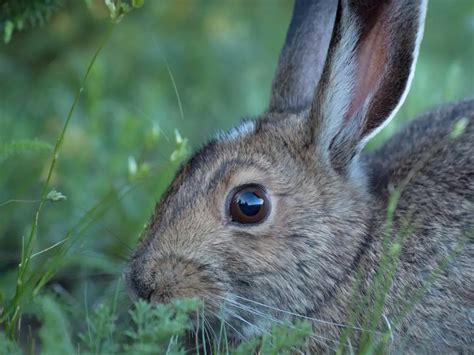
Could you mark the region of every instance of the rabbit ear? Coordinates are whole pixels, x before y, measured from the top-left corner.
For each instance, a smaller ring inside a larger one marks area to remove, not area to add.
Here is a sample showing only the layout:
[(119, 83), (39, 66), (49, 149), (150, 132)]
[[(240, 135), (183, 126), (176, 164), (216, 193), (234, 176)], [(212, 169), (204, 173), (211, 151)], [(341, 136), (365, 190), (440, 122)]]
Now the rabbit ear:
[(269, 108), (269, 112), (289, 112), (294, 113), (309, 109), (314, 97), (314, 93), (322, 72), (333, 30), (337, 9), (337, 0), (295, 0), (294, 10), (284, 46), (280, 55), (278, 67), (273, 82)]
[(387, 123), (404, 100), (412, 77), (422, 35), (427, 2), (423, 0), (343, 0), (339, 9), (336, 25), (327, 60), (319, 85), (311, 113), (311, 121), (316, 146), (323, 152), (336, 170), (345, 171), (363, 146), (365, 142)]

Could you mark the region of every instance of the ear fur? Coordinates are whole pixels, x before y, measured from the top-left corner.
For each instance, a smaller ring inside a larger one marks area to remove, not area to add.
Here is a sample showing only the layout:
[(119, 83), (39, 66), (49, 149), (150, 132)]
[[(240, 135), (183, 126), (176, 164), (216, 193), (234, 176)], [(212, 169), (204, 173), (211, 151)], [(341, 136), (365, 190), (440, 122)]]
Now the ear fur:
[(278, 67), (273, 81), (271, 97), (268, 112), (278, 112), (295, 113), (309, 109), (314, 97), (314, 93), (322, 72), (333, 31), (338, 0), (296, 0), (291, 21), (284, 46), (280, 55)]
[(351, 167), (365, 143), (384, 126), (388, 123), (404, 100), (412, 78), (422, 36), (427, 1), (421, 0), (343, 0), (339, 8), (334, 35), (332, 39), (327, 61), (316, 94), (311, 113), (311, 121), (315, 146), (327, 161), (340, 173), (351, 173)]

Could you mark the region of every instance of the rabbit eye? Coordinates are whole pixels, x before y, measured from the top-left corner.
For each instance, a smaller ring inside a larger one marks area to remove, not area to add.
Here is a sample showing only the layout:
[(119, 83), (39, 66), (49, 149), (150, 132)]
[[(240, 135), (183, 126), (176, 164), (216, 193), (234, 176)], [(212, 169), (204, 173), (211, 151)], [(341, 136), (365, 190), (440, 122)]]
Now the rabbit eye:
[(266, 193), (263, 188), (257, 185), (246, 185), (237, 189), (234, 193), (230, 202), (229, 210), (231, 221), (243, 224), (255, 224), (263, 221), (268, 216), (270, 209), (270, 202)]

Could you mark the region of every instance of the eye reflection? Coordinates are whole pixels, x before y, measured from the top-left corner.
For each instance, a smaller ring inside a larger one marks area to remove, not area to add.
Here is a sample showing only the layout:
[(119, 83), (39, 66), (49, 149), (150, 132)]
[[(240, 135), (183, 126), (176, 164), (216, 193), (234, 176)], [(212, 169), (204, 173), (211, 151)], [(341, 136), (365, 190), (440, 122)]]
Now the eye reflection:
[(256, 193), (246, 191), (239, 195), (237, 202), (239, 206), (242, 213), (248, 216), (255, 216), (260, 210), (264, 204), (264, 200), (256, 195)]
[(244, 185), (237, 190), (232, 197), (229, 208), (229, 213), (232, 221), (242, 224), (254, 224), (263, 221), (268, 215), (270, 208), (270, 201), (264, 189), (257, 185)]

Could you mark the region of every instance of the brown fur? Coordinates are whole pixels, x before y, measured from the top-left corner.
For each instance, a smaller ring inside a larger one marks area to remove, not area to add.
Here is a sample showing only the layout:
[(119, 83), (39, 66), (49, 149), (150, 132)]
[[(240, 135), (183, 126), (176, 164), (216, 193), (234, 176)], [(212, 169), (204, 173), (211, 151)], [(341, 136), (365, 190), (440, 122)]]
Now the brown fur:
[[(403, 220), (409, 216), (411, 231), (405, 238), (400, 265), (392, 288), (391, 303), (387, 310), (388, 317), (395, 317), (399, 311), (398, 300), (414, 297), (418, 289), (427, 282), (435, 269), (441, 271), (420, 301), (399, 327), (396, 344), (408, 346), (418, 353), (423, 349), (441, 353), (463, 352), (468, 353), (474, 351), (474, 324), (473, 320), (474, 302), (474, 247), (473, 243), (474, 231), (474, 99), (443, 106), (423, 115), (390, 140), (377, 152), (367, 158), (367, 170), (371, 172), (371, 187), (379, 205), (378, 220), (383, 221), (390, 186), (401, 185), (408, 175), (413, 176), (404, 188), (396, 210), (394, 231), (403, 230)], [(452, 125), (461, 117), (467, 118), (469, 123), (463, 135), (456, 139), (451, 138)], [(443, 264), (453, 258), (447, 266)]]
[[(360, 141), (383, 121), (377, 112), (391, 111), (402, 95), (399, 83), (406, 82), (413, 55), (404, 52), (399, 58), (406, 58), (402, 69), (382, 61), (375, 70), (385, 70), (384, 65), (389, 66), (390, 77), (384, 76), (377, 94), (369, 97), (369, 110), (355, 110), (351, 123), (360, 118), (361, 125), (331, 127), (329, 111), (323, 102), (336, 85), (328, 78), (335, 59), (330, 55), (313, 105), (293, 114), (295, 108), (289, 99), (286, 113), (283, 106), (258, 118), (252, 130), (212, 141), (185, 163), (158, 205), (148, 228), (126, 272), (127, 281), (132, 294), (156, 302), (166, 302), (173, 298), (195, 296), (203, 298), (211, 325), (220, 325), (217, 315), (224, 307), (223, 317), (230, 326), (228, 333), (237, 340), (264, 333), (277, 319), (299, 319), (289, 313), (313, 318), (314, 335), (309, 348), (311, 352), (329, 352), (336, 347), (344, 325), (358, 298), (353, 293), (369, 294), (371, 283), (382, 259), (387, 207), (391, 187), (403, 187), (390, 234), (393, 238), (408, 231), (404, 238), (399, 267), (393, 281), (383, 313), (394, 326), (393, 350), (407, 352), (468, 352), (473, 350), (474, 289), (472, 233), (474, 213), (474, 100), (439, 108), (420, 117), (391, 139), (377, 152), (359, 157)], [(229, 194), (236, 187), (248, 183), (263, 184), (271, 197), (272, 207), (268, 220), (253, 226), (243, 226), (230, 221), (227, 210)], [(395, 322), (407, 300), (422, 288), (431, 275), (456, 249), (455, 257), (430, 286), (427, 292), (401, 322)], [(469, 121), (464, 135), (454, 139), (450, 136), (454, 123), (462, 116)], [(398, 43), (392, 49), (396, 52), (414, 48), (413, 42), (403, 44), (391, 37), (385, 40)], [(415, 41), (415, 25), (398, 41)], [(407, 1), (413, 7), (412, 12), (403, 12), (416, 22), (417, 10), (415, 2)], [(337, 33), (343, 33), (344, 22), (339, 12)], [(340, 135), (341, 130), (358, 144), (348, 144)], [(405, 75), (391, 86), (389, 80), (392, 75)], [(340, 43), (336, 36), (332, 43), (332, 54)], [(344, 155), (343, 161), (330, 152), (334, 149)], [(300, 92), (301, 86), (277, 92)], [(258, 312), (250, 312), (242, 308), (250, 307)], [(361, 276), (364, 282), (355, 288)], [(384, 101), (391, 107), (381, 108)]]

